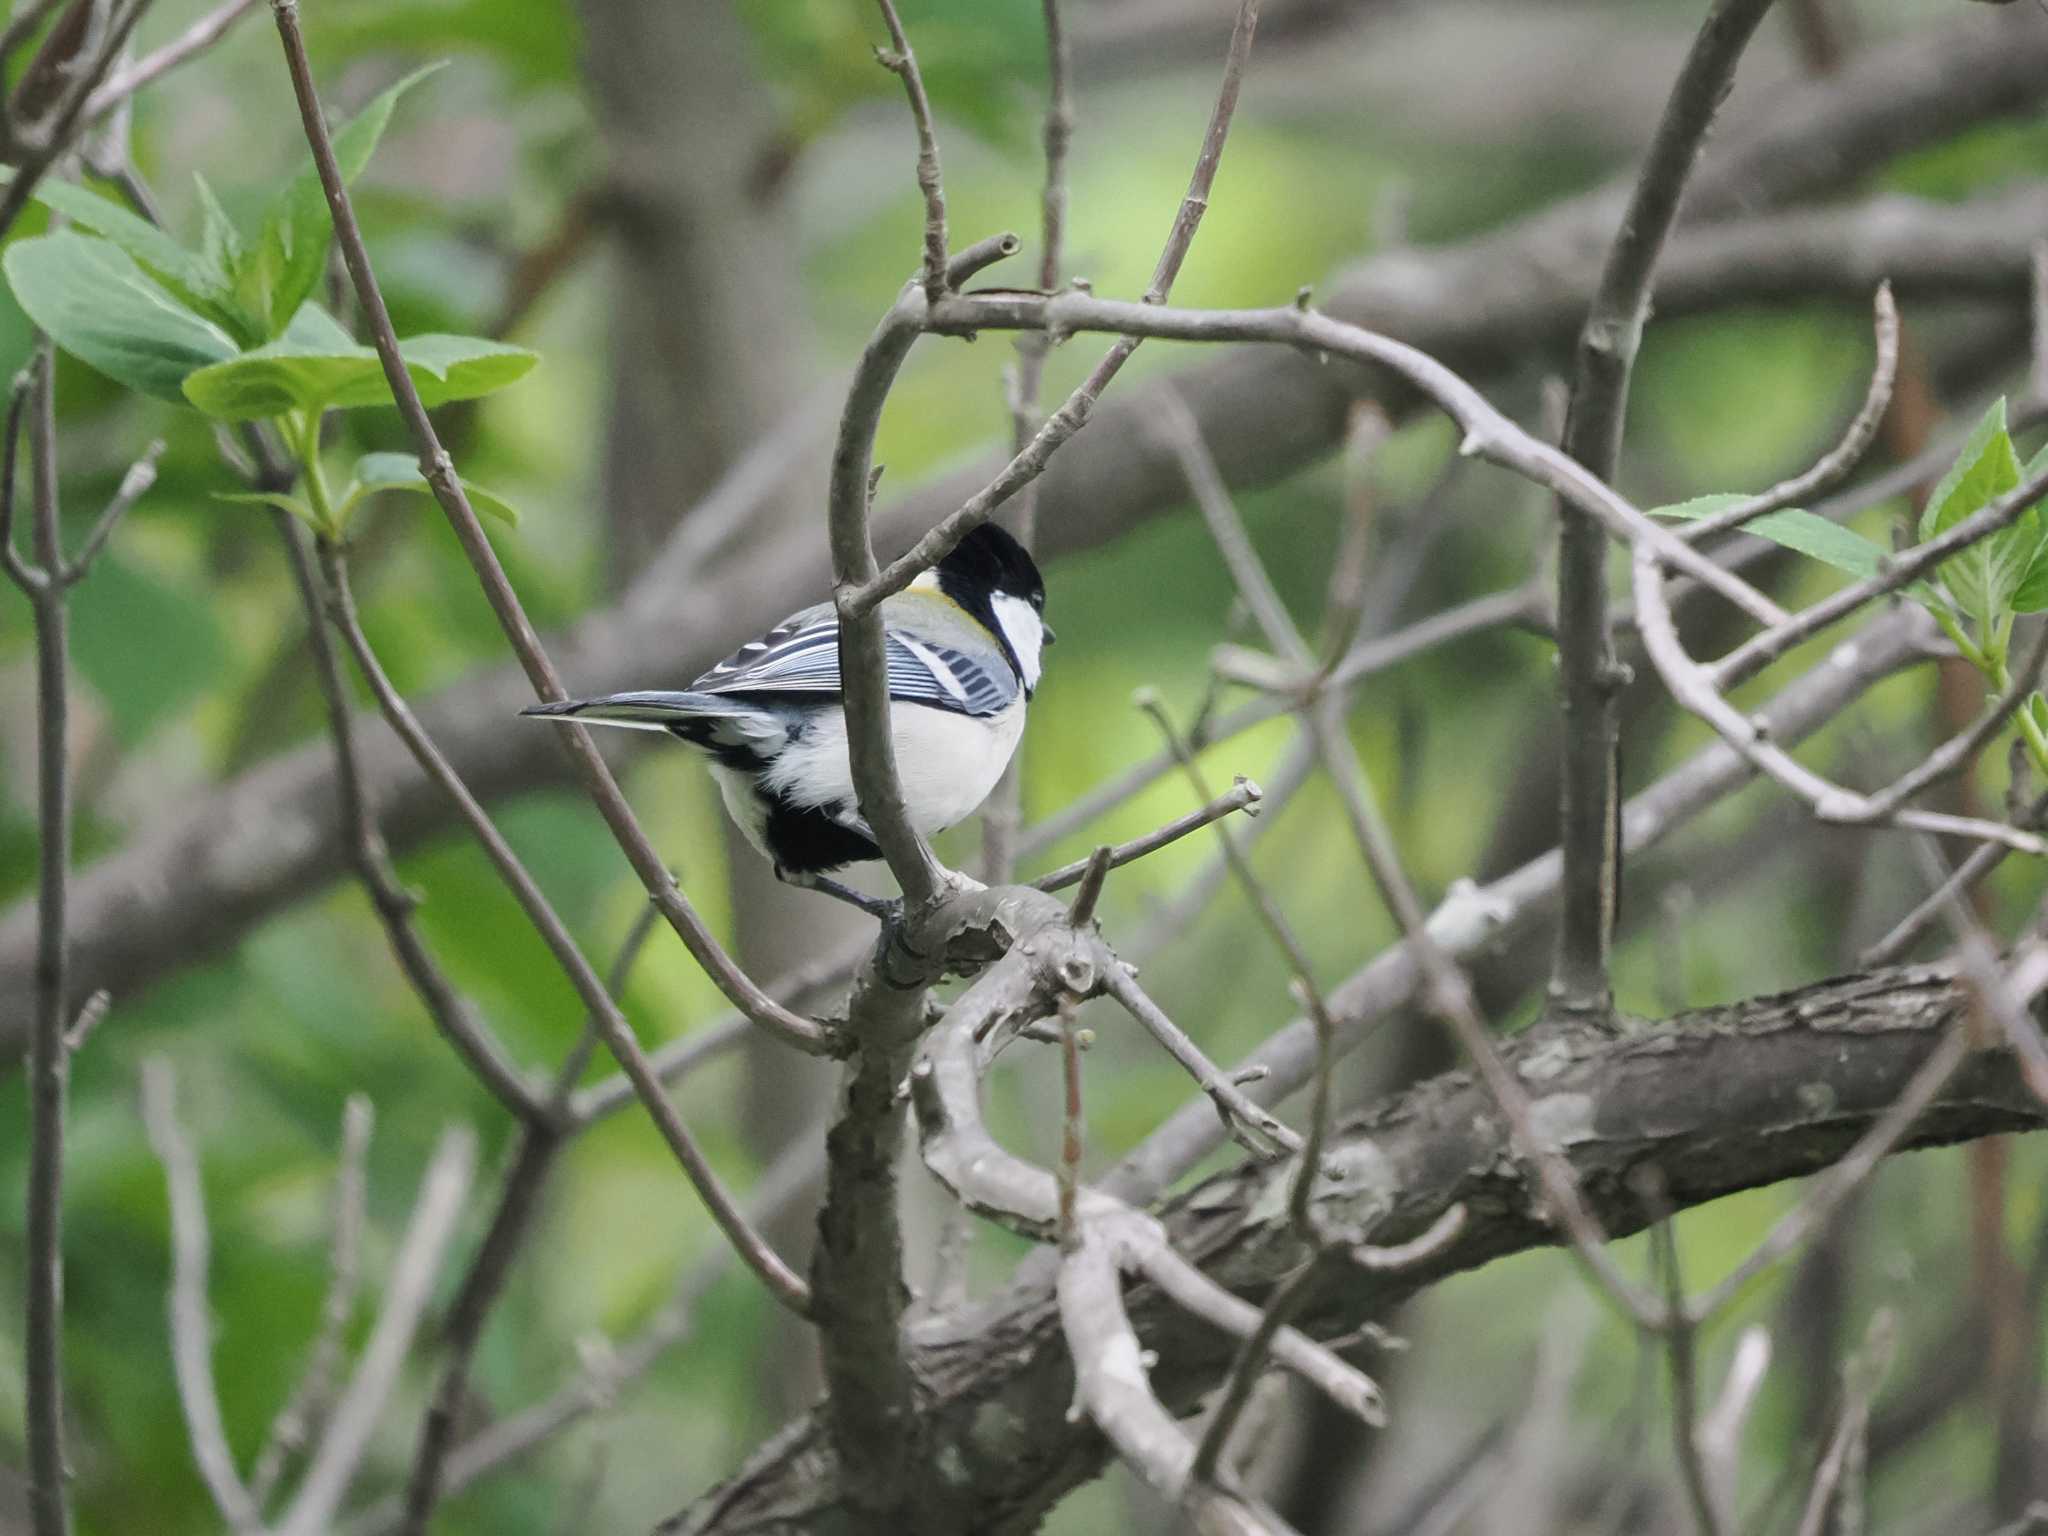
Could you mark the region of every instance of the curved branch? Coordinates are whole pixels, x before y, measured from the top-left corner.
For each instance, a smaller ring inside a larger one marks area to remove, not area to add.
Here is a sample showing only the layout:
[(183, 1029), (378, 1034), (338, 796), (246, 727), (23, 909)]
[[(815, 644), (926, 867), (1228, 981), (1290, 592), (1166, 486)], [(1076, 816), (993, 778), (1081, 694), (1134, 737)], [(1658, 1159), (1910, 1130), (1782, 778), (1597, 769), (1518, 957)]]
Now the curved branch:
[[(1647, 1164), (1663, 1171), (1668, 1207), (1679, 1211), (1748, 1188), (1806, 1175), (1835, 1161), (1894, 1104), (1969, 1004), (1964, 985), (1940, 969), (1878, 971), (1683, 1016), (1623, 1037), (1555, 1032), (1533, 1045), (1544, 1052), (1540, 1099), (1595, 1217), (1615, 1236), (1640, 1230), (1657, 1217), (1629, 1174)], [(1391, 1240), (1420, 1233), (1458, 1202), (1469, 1214), (1459, 1233), (1415, 1268), (1385, 1273), (1350, 1271), (1311, 1291), (1299, 1316), (1304, 1330), (1327, 1338), (1377, 1316), (1444, 1277), (1556, 1239), (1533, 1179), (1518, 1169), (1507, 1127), (1480, 1083), (1455, 1072), (1377, 1105), (1338, 1134), (1315, 1200), (1331, 1224), (1355, 1225), (1369, 1213)], [(935, 1466), (965, 1470), (926, 1483), (940, 1515), (961, 1530), (1022, 1526), (1101, 1468), (1110, 1450), (1095, 1430), (1066, 1420), (1073, 1381), (1050, 1285), (1026, 1282), (972, 1314), (934, 1321), (914, 1362), (929, 1387), (923, 1443)], [(1169, 1240), (1215, 1281), (1257, 1299), (1306, 1256), (1286, 1210), (1290, 1166), (1245, 1164), (1209, 1180), (1172, 1203), (1163, 1215)], [(726, 1486), (661, 1529), (669, 1534), (760, 1532), (831, 1519), (843, 1496), (820, 1419), (811, 1416), (777, 1436)], [(2048, 1126), (2048, 1111), (2028, 1090), (2009, 1052), (1975, 1052), (1914, 1122), (1901, 1147), (1922, 1147)], [(1151, 1383), (1170, 1408), (1187, 1408), (1226, 1374), (1233, 1346), (1148, 1286), (1131, 1292), (1131, 1319), (1144, 1346), (1159, 1354)]]

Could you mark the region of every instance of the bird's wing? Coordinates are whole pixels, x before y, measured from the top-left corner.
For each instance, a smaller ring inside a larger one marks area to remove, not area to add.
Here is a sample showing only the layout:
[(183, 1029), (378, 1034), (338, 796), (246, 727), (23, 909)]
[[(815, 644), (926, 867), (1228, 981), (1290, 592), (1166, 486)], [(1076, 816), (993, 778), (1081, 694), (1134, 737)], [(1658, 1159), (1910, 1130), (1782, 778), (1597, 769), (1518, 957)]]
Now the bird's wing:
[[(829, 607), (819, 607), (793, 617), (714, 667), (691, 686), (694, 692), (736, 697), (765, 694), (839, 694), (838, 622)], [(997, 714), (1017, 697), (1017, 686), (1007, 667), (992, 657), (986, 662), (942, 641), (916, 635), (901, 626), (885, 629), (889, 697), (978, 717)]]

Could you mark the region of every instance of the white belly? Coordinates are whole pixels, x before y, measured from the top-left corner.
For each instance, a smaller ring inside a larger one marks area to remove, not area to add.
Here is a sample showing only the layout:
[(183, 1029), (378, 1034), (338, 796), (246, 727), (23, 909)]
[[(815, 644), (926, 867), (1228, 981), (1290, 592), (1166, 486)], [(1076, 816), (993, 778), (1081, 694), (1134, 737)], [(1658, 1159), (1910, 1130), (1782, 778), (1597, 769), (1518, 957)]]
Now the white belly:
[[(896, 763), (910, 820), (919, 831), (928, 835), (957, 824), (975, 811), (993, 789), (1015, 751), (1025, 719), (1021, 698), (997, 716), (979, 720), (926, 706), (898, 702), (891, 705), (891, 724)], [(788, 747), (768, 770), (767, 786), (800, 805), (855, 804), (843, 715), (835, 710), (820, 713), (802, 739)]]
[[(892, 702), (891, 726), (897, 766), (909, 818), (918, 831), (928, 836), (960, 823), (977, 810), (995, 786), (1015, 752), (1024, 724), (1025, 702), (1020, 698), (996, 716), (976, 719), (922, 705)], [(822, 710), (800, 740), (787, 746), (762, 777), (765, 789), (799, 806), (856, 805), (842, 713)], [(765, 808), (754, 791), (752, 776), (712, 765), (729, 813), (755, 847), (772, 859), (764, 842)]]

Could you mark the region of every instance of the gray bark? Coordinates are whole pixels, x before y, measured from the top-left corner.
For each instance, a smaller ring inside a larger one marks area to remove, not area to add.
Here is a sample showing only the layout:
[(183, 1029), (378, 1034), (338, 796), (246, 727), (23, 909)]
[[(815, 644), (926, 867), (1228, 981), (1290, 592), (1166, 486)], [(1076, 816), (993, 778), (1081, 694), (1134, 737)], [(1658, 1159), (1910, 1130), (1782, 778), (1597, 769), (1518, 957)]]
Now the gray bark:
[[(1934, 1045), (1968, 1007), (1963, 989), (1944, 970), (1907, 967), (1836, 979), (1797, 991), (1694, 1012), (1621, 1035), (1552, 1033), (1522, 1043), (1510, 1057), (1574, 1168), (1591, 1210), (1614, 1237), (1641, 1230), (1651, 1218), (1629, 1176), (1644, 1165), (1659, 1168), (1680, 1211), (1738, 1191), (1808, 1174), (1833, 1162), (1895, 1101)], [(924, 1406), (916, 1429), (918, 1518), (936, 1530), (1027, 1531), (1063, 1494), (1103, 1469), (1109, 1449), (1089, 1424), (1068, 1422), (1073, 1379), (1050, 1286), (1025, 1283), (985, 1306), (925, 1328), (913, 1358)], [(1343, 1178), (1326, 1181), (1316, 1198), (1328, 1221), (1372, 1227), (1377, 1242), (1413, 1237), (1456, 1201), (1470, 1214), (1458, 1241), (1423, 1268), (1392, 1275), (1333, 1268), (1298, 1320), (1306, 1331), (1328, 1338), (1382, 1315), (1422, 1289), (1507, 1255), (1557, 1240), (1538, 1212), (1536, 1179), (1513, 1156), (1506, 1127), (1484, 1090), (1462, 1071), (1435, 1078), (1348, 1121), (1334, 1145)], [(840, 1532), (862, 1528), (846, 1503), (821, 1412), (814, 1411), (767, 1442), (739, 1474), (661, 1528), (665, 1536)], [(1169, 1202), (1162, 1212), (1175, 1245), (1230, 1288), (1256, 1301), (1304, 1256), (1286, 1209), (1291, 1165), (1245, 1165), (1216, 1176)], [(1901, 1143), (1918, 1148), (2043, 1127), (2048, 1111), (2028, 1092), (2007, 1052), (1974, 1054)], [(1144, 1344), (1159, 1355), (1152, 1386), (1176, 1411), (1191, 1411), (1229, 1368), (1233, 1344), (1139, 1285), (1128, 1296)]]

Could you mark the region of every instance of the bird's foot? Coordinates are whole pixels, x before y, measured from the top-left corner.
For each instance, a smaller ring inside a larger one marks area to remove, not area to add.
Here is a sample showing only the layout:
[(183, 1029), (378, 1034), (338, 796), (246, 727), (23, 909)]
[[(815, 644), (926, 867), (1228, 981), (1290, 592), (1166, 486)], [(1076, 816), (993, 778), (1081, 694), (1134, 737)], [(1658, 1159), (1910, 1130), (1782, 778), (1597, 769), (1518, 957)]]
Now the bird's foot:
[(886, 924), (900, 916), (902, 905), (900, 899), (871, 896), (826, 875), (814, 873), (798, 874), (778, 869), (776, 874), (787, 883), (826, 894), (856, 907), (864, 913)]

